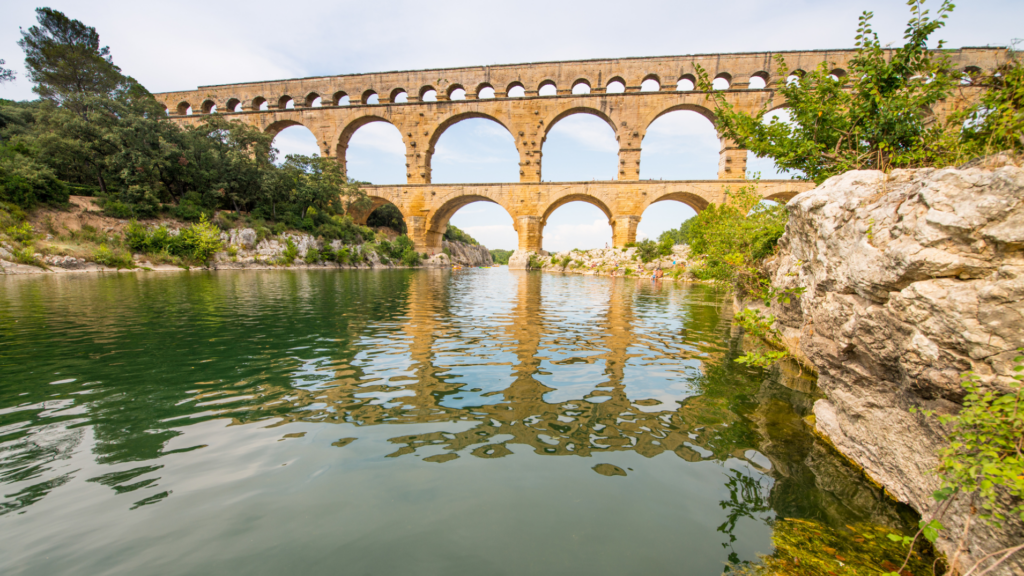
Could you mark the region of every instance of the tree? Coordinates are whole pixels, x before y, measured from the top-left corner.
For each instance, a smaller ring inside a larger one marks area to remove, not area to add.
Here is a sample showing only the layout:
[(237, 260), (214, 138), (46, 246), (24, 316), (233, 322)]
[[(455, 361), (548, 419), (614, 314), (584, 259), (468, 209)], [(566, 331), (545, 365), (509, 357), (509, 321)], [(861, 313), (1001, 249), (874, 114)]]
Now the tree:
[(316, 156), (288, 155), (285, 162), (281, 167), (289, 181), (292, 192), (293, 201), (297, 203), (301, 212), (301, 217), (305, 219), (309, 207), (313, 207), (318, 211), (334, 214), (342, 213), (350, 209), (358, 209), (369, 205), (369, 199), (356, 183), (351, 183), (346, 180), (340, 165), (335, 159)]
[(95, 29), (77, 20), (70, 19), (62, 12), (45, 7), (36, 9), (38, 25), (22, 31), (22, 38), (17, 43), (25, 52), (29, 78), (37, 85), (32, 89), (43, 98), (61, 104), (68, 102), (72, 103), (72, 107), (80, 109), (82, 105), (73, 103), (84, 96), (110, 95), (124, 80), (119, 68), (113, 64), (108, 47), (100, 47), (99, 36)]
[(903, 46), (891, 50), (884, 48), (871, 26), (872, 12), (864, 12), (860, 18), (856, 42), (856, 55), (851, 59), (847, 79), (833, 76), (827, 62), (799, 78), (791, 77), (783, 56), (777, 56), (777, 77), (788, 79), (775, 90), (784, 97), (791, 116), (790, 124), (774, 119), (767, 125), (762, 120), (778, 103), (771, 100), (755, 114), (749, 114), (735, 110), (720, 93), (713, 91), (708, 74), (698, 66), (699, 86), (715, 101), (718, 130), (758, 156), (771, 157), (784, 172), (794, 173), (819, 183), (831, 176), (855, 169), (882, 169), (931, 165), (942, 162), (949, 152), (941, 145), (945, 138), (944, 127), (935, 121), (932, 108), (950, 95), (959, 78), (953, 78), (947, 57), (939, 50), (929, 50), (928, 38), (943, 25), (954, 7), (950, 0), (944, 0), (934, 19), (924, 7), (924, 0), (910, 0), (911, 17), (905, 32)]
[(3, 59), (0, 59), (0, 84), (6, 82), (10, 82), (15, 80), (15, 72), (10, 69), (4, 68), (5, 62)]

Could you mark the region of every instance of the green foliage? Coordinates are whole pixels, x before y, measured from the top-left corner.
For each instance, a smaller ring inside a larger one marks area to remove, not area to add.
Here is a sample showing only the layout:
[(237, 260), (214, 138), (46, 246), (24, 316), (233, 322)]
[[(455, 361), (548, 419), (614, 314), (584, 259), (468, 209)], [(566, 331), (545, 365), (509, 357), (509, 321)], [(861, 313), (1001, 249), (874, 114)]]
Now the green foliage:
[(7, 227), (5, 231), (6, 235), (15, 241), (24, 243), (33, 240), (35, 236), (34, 230), (30, 223), (26, 222), (22, 222), (20, 225)]
[(323, 258), (319, 250), (313, 247), (307, 249), (304, 260), (309, 264), (313, 264), (321, 262)]
[(727, 202), (723, 205), (712, 204), (692, 219), (688, 232), (688, 240), (693, 254), (703, 256), (703, 261), (691, 270), (697, 278), (732, 283), (745, 292), (753, 289), (761, 276), (756, 267), (761, 260), (773, 253), (778, 240), (784, 232), (788, 215), (783, 206), (773, 203), (762, 203), (755, 184), (742, 187), (734, 192), (727, 189)]
[(450, 242), (460, 242), (471, 245), (479, 245), (478, 241), (477, 241), (466, 233), (452, 224), (448, 224), (447, 228), (443, 236), (444, 239)]
[[(942, 164), (948, 153), (943, 147), (944, 127), (932, 122), (931, 111), (933, 106), (949, 97), (959, 79), (952, 76), (948, 56), (927, 46), (929, 37), (944, 25), (954, 6), (949, 0), (943, 1), (934, 19), (923, 7), (925, 0), (910, 0), (911, 18), (904, 33), (904, 45), (891, 49), (884, 48), (870, 23), (874, 13), (866, 12), (861, 15), (855, 40), (856, 54), (849, 61), (847, 77), (835, 79), (827, 62), (797, 79), (780, 83), (776, 90), (784, 99), (791, 116), (790, 124), (776, 119), (766, 125), (762, 120), (778, 104), (771, 98), (758, 113), (750, 114), (735, 110), (721, 93), (712, 90), (710, 77), (698, 66), (699, 88), (708, 91), (716, 106), (716, 126), (723, 134), (758, 156), (772, 158), (781, 169), (819, 183), (831, 176), (855, 169), (887, 169), (891, 167), (915, 167)], [(775, 76), (786, 80), (791, 74), (783, 56), (778, 55)]]
[(0, 85), (6, 82), (10, 82), (15, 80), (16, 76), (15, 72), (10, 69), (4, 68), (5, 62), (3, 59), (0, 59)]
[(669, 242), (673, 245), (688, 244), (688, 235), (690, 226), (692, 225), (694, 220), (692, 218), (685, 221), (676, 229), (665, 230), (658, 238), (659, 245), (661, 243)]
[(977, 76), (970, 79), (970, 85), (985, 88), (979, 103), (950, 115), (950, 125), (963, 126), (960, 138), (964, 149), (960, 156), (975, 157), (1008, 150), (1019, 153), (1024, 151), (1024, 67), (1016, 50), (1011, 50), (1011, 59), (997, 72), (989, 76)]
[(531, 254), (528, 259), (527, 266), (527, 270), (537, 269), (541, 269), (544, 264), (544, 258), (540, 257), (535, 254)]
[[(941, 501), (958, 492), (977, 494), (982, 510), (980, 515), (998, 527), (1008, 516), (1024, 519), (1024, 426), (1024, 374), (1024, 356), (1016, 356), (1010, 391), (1004, 394), (982, 385), (974, 373), (965, 373), (962, 382), (965, 393), (963, 407), (957, 415), (938, 415), (938, 420), (951, 431), (949, 438), (951, 444), (939, 452), (941, 460), (938, 471), (943, 481), (942, 487), (934, 496)], [(1006, 509), (997, 502), (1000, 487), (1014, 499), (1013, 504)], [(922, 411), (929, 416), (934, 416), (932, 412)]]
[(223, 248), (219, 229), (202, 216), (199, 222), (181, 229), (175, 236), (164, 226), (147, 229), (136, 221), (130, 222), (124, 233), (125, 242), (131, 250), (142, 253), (155, 254), (163, 253), (184, 258), (198, 262), (206, 262), (217, 252)]
[(407, 228), (402, 215), (397, 207), (389, 203), (379, 207), (372, 212), (367, 219), (366, 226), (371, 228), (386, 227), (391, 229), (401, 234), (407, 234)]
[(16, 261), (23, 264), (40, 267), (41, 268), (46, 268), (45, 264), (40, 259), (36, 257), (34, 249), (31, 247), (26, 247), (14, 251), (13, 255)]
[(495, 263), (503, 265), (507, 265), (510, 257), (514, 252), (510, 250), (496, 249), (490, 250), (492, 259)]
[(134, 268), (134, 263), (130, 254), (123, 250), (119, 249), (112, 249), (105, 244), (101, 244), (90, 257), (95, 262), (105, 266), (119, 269), (126, 268)]
[(733, 317), (746, 333), (758, 338), (773, 349), (765, 348), (751, 351), (735, 359), (736, 362), (749, 366), (767, 368), (789, 356), (788, 352), (773, 348), (781, 348), (781, 335), (774, 326), (776, 319), (774, 315), (770, 314), (763, 315), (760, 310), (745, 308)]
[(280, 258), (279, 257), (278, 263), (284, 265), (292, 265), (298, 256), (298, 249), (293, 240), (290, 237), (285, 239), (285, 247)]
[(25, 52), (29, 78), (37, 85), (32, 89), (43, 98), (59, 102), (74, 100), (86, 95), (108, 94), (114, 90), (122, 79), (119, 68), (112, 63), (108, 47), (100, 47), (99, 36), (94, 27), (88, 27), (79, 21), (70, 19), (61, 12), (48, 8), (36, 8), (38, 25), (22, 31), (22, 39), (17, 42)]
[(673, 237), (667, 237), (663, 234), (657, 243), (649, 239), (645, 239), (635, 244), (639, 258), (643, 263), (647, 263), (655, 259), (672, 254), (672, 247), (675, 243)]

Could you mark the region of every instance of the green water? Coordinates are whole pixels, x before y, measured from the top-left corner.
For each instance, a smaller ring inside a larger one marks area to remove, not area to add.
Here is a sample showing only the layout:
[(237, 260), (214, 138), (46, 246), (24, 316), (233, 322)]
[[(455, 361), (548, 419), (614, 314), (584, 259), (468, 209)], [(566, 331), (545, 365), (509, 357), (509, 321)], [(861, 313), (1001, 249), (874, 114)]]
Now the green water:
[(801, 420), (814, 401), (806, 383), (734, 363), (742, 351), (726, 294), (711, 287), (592, 277), (515, 273), (503, 268), (460, 272), (356, 271), (169, 273), (0, 278), (0, 574), (448, 574), (721, 574), (726, 562), (750, 561), (772, 552), (772, 524), (776, 518), (808, 519), (834, 528), (863, 520), (898, 527), (907, 518), (809, 433)]

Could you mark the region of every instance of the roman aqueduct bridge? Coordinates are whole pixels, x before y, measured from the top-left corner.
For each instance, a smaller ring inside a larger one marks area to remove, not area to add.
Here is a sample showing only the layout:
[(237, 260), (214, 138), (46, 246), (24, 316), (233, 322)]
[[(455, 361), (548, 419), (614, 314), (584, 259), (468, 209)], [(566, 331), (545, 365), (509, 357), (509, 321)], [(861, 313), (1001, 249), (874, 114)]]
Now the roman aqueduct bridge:
[[(745, 185), (747, 152), (722, 137), (717, 181), (640, 181), (641, 144), (648, 127), (660, 116), (678, 110), (694, 111), (715, 122), (706, 93), (681, 88), (694, 83), (697, 64), (723, 85), (723, 96), (738, 110), (756, 112), (774, 96), (773, 86), (788, 79), (774, 76), (776, 53), (741, 53), (576, 61), (344, 75), (200, 87), (196, 90), (155, 94), (174, 120), (186, 124), (200, 122), (205, 114), (218, 113), (274, 133), (299, 124), (312, 131), (324, 156), (335, 157), (344, 165), (347, 146), (356, 129), (373, 122), (388, 122), (400, 130), (405, 146), (407, 185), (365, 187), (377, 206), (391, 202), (401, 211), (418, 250), (434, 254), (441, 249), (441, 237), (451, 216), (461, 207), (476, 200), (499, 203), (512, 216), (522, 250), (541, 251), (544, 226), (549, 215), (562, 204), (578, 200), (594, 204), (608, 216), (616, 247), (634, 241), (642, 212), (655, 201), (681, 200), (696, 210), (724, 201), (726, 188)], [(498, 184), (431, 184), (431, 158), (440, 136), (452, 125), (469, 118), (485, 118), (501, 124), (513, 136), (519, 154), (520, 182)], [(611, 127), (619, 144), (617, 181), (551, 183), (542, 181), (542, 146), (550, 130), (560, 119), (578, 113), (595, 115)], [(795, 75), (825, 64), (841, 82), (853, 50), (781, 52)], [(965, 48), (949, 52), (953, 65), (966, 73), (993, 72), (1008, 59), (1005, 48)], [(814, 185), (803, 181), (761, 180), (758, 185), (762, 197), (784, 201)], [(785, 107), (785, 102), (775, 98), (773, 107)]]

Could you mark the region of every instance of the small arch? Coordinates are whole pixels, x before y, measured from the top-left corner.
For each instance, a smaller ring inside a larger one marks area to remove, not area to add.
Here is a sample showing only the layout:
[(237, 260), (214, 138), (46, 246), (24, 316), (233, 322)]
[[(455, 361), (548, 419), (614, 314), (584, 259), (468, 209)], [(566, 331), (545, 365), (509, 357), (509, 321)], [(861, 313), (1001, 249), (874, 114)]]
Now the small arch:
[(834, 76), (841, 80), (846, 77), (848, 73), (845, 69), (839, 68), (835, 68), (830, 71), (830, 75)]
[(767, 87), (769, 76), (767, 72), (763, 71), (759, 71), (750, 76), (748, 85), (748, 89), (764, 89)]
[(408, 95), (407, 91), (403, 88), (395, 88), (390, 95), (390, 102), (395, 103), (408, 103)]
[(571, 93), (575, 95), (580, 95), (587, 94), (591, 93), (591, 86), (588, 80), (580, 78), (575, 81), (572, 86)]
[(288, 95), (284, 95), (279, 99), (278, 104), (278, 109), (294, 109), (294, 99)]
[(448, 100), (466, 100), (466, 91), (464, 87), (458, 84), (451, 84), (447, 90)]
[(266, 99), (260, 96), (258, 96), (253, 99), (252, 104), (252, 110), (264, 111), (268, 109), (269, 105)]
[(732, 76), (727, 73), (719, 73), (712, 82), (712, 86), (714, 90), (725, 90), (729, 89), (732, 83)]
[(232, 98), (228, 100), (226, 105), (229, 112), (242, 112), (241, 105), (241, 101), (237, 98)]
[(192, 107), (187, 101), (183, 101), (178, 104), (176, 108), (177, 114), (183, 116), (192, 114)]
[(554, 81), (550, 80), (545, 80), (539, 85), (538, 92), (538, 96), (553, 96), (557, 95), (557, 87)]
[(677, 91), (691, 91), (695, 89), (696, 85), (696, 78), (691, 74), (683, 74), (677, 82)]
[(314, 92), (310, 92), (304, 99), (304, 107), (318, 107), (322, 106), (322, 98), (318, 93)]
[(508, 97), (525, 97), (525, 88), (523, 84), (517, 81), (508, 85), (506, 92)]
[(620, 77), (614, 77), (609, 80), (605, 87), (605, 93), (625, 93), (625, 81)]
[(361, 101), (362, 104), (368, 105), (379, 104), (379, 98), (376, 92), (372, 89), (368, 89), (362, 94)]
[(641, 83), (641, 92), (655, 92), (660, 91), (661, 84), (660, 79), (657, 75), (653, 74), (648, 74)]
[(216, 113), (217, 109), (216, 103), (212, 100), (207, 99), (203, 103), (201, 109), (203, 114), (207, 114)]
[(419, 97), (420, 101), (429, 102), (437, 102), (437, 92), (435, 88), (429, 85), (427, 86), (423, 86), (419, 91)]
[(495, 90), (490, 84), (486, 83), (482, 83), (477, 87), (476, 92), (478, 99), (490, 99), (495, 97)]
[(801, 80), (807, 73), (801, 69), (797, 69), (790, 72), (786, 79), (786, 85), (799, 84)]
[(961, 78), (961, 85), (971, 85), (976, 83), (982, 74), (981, 68), (974, 66), (968, 66), (963, 69), (963, 75)]
[(165, 115), (169, 115), (170, 114), (170, 110), (167, 106), (167, 105), (161, 102), (159, 104), (162, 110), (164, 111)]
[(801, 192), (798, 191), (786, 191), (773, 194), (764, 199), (777, 202), (784, 204), (789, 202), (793, 198)]
[(343, 91), (337, 91), (332, 97), (331, 104), (337, 106), (349, 105), (349, 96)]

